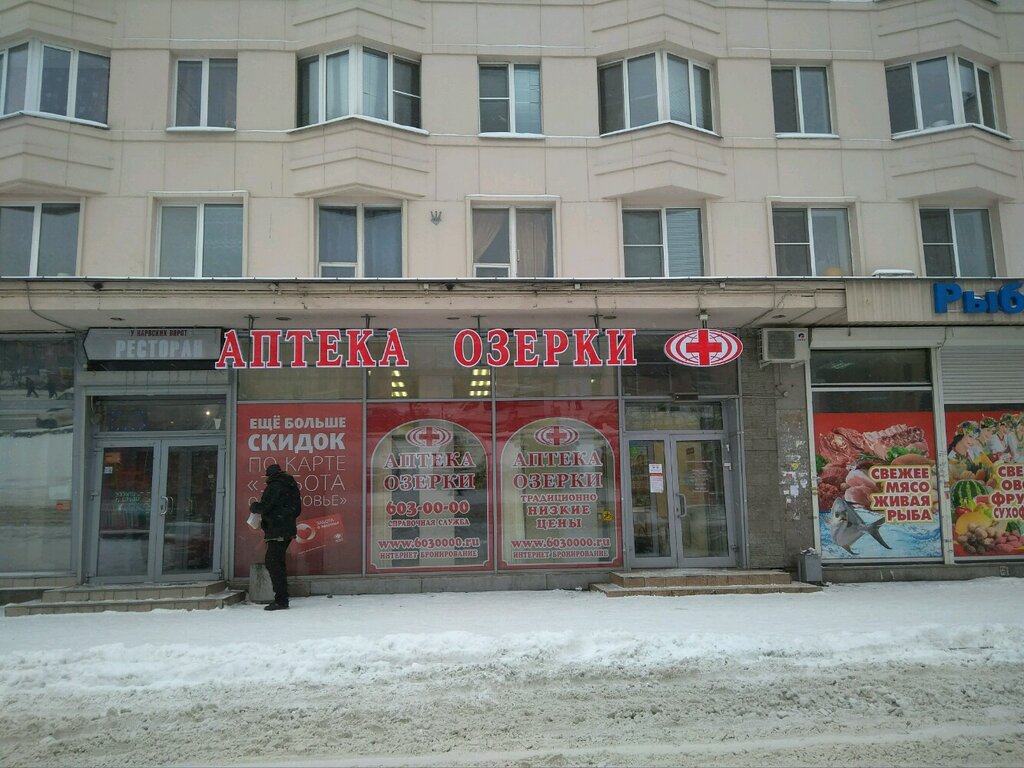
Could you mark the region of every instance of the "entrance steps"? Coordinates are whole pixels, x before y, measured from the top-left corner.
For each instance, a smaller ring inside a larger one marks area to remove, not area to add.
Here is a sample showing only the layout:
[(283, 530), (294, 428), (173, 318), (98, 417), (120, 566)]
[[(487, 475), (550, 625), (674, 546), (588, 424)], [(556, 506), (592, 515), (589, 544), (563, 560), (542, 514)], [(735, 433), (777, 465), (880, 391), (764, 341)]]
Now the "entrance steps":
[(0, 578), (0, 606), (12, 603), (21, 603), (40, 599), (45, 591), (58, 587), (74, 586), (77, 582), (74, 576), (19, 576)]
[(4, 612), (6, 617), (47, 614), (90, 613), (108, 611), (133, 612), (147, 612), (155, 609), (206, 610), (228, 606), (242, 601), (246, 594), (243, 590), (230, 590), (224, 580), (219, 581), (172, 584), (95, 585), (66, 586), (45, 590), (39, 599), (5, 606)]
[(737, 594), (804, 593), (821, 591), (821, 587), (793, 581), (789, 573), (778, 570), (756, 570), (752, 571), (707, 569), (661, 569), (610, 573), (610, 583), (591, 584), (591, 590), (601, 592), (609, 597), (619, 597), (645, 595), (654, 596), (683, 596)]

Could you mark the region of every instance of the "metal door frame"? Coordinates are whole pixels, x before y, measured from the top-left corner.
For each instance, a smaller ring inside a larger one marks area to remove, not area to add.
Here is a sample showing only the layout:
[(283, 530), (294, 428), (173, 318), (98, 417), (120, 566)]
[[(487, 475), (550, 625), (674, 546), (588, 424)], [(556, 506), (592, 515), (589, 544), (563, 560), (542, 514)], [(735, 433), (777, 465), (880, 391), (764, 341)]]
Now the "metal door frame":
[[(627, 566), (631, 568), (736, 568), (739, 556), (739, 517), (737, 513), (735, 488), (737, 475), (736, 457), (733, 452), (736, 447), (730, 442), (728, 430), (723, 429), (707, 431), (647, 431), (629, 432), (624, 435), (623, 484), (623, 503), (625, 508), (624, 531)], [(678, 442), (718, 442), (721, 448), (723, 485), (725, 499), (727, 536), (729, 555), (724, 557), (687, 558), (683, 549), (681, 515), (678, 494), (679, 481), (675, 447)], [(669, 512), (669, 532), (671, 555), (662, 557), (637, 557), (633, 540), (632, 479), (630, 475), (629, 446), (633, 440), (656, 441), (663, 443), (664, 457), (665, 492), (668, 496)]]
[[(86, 580), (95, 584), (118, 583), (162, 583), (211, 580), (222, 578), (223, 572), (221, 558), (225, 489), (225, 440), (222, 434), (134, 432), (96, 437), (92, 440), (87, 532), (89, 538)], [(154, 451), (147, 568), (146, 574), (111, 576), (98, 576), (100, 506), (103, 475), (103, 453), (108, 448), (150, 448)], [(162, 521), (154, 528), (154, 521), (165, 516), (160, 510), (160, 499), (166, 499), (168, 452), (173, 447), (208, 447), (217, 449), (217, 481), (216, 485), (211, 570), (170, 574), (163, 574), (163, 554), (165, 527)]]

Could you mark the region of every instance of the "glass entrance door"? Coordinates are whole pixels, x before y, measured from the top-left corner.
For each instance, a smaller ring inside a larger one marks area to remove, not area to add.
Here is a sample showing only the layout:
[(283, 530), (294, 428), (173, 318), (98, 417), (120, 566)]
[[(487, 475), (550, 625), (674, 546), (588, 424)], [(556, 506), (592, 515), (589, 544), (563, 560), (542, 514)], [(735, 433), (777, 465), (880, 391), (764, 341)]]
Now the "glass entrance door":
[(715, 437), (658, 436), (629, 439), (630, 508), (632, 521), (632, 543), (630, 563), (635, 567), (732, 567), (736, 565), (733, 517), (731, 509), (731, 463), (727, 460), (724, 439)]
[(212, 576), (219, 568), (218, 534), (222, 493), (223, 448), (216, 444), (202, 444), (186, 440), (155, 439), (149, 440), (106, 442), (98, 446), (93, 520), (95, 524), (94, 581), (173, 581)]

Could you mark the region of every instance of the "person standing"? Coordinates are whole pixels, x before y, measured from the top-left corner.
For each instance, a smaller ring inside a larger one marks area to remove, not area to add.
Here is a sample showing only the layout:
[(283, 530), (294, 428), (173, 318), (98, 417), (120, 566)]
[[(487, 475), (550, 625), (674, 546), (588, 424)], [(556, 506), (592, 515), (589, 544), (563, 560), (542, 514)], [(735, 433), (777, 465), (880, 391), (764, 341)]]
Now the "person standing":
[(265, 561), (275, 595), (274, 601), (266, 606), (264, 610), (271, 611), (289, 609), (289, 601), (286, 568), (286, 554), (288, 546), (297, 534), (296, 520), (301, 510), (301, 490), (293, 476), (285, 472), (275, 463), (266, 468), (266, 486), (259, 501), (251, 502), (250, 511), (261, 515), (261, 525), (267, 547)]

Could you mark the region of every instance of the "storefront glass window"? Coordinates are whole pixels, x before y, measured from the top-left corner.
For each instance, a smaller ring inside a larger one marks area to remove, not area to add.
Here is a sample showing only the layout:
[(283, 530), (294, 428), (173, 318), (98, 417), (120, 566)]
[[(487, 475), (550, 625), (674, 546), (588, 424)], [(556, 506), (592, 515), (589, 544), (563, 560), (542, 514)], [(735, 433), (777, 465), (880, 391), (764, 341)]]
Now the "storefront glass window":
[[(560, 365), (551, 367), (520, 367), (509, 365), (495, 370), (496, 394), (497, 398), (615, 397), (617, 384), (617, 367), (609, 366), (576, 367), (571, 364), (572, 356), (569, 352), (559, 355)], [(543, 361), (546, 350), (543, 336), (538, 336), (535, 346), (536, 356)], [(600, 337), (594, 345), (604, 360), (607, 353), (607, 338)]]
[[(454, 335), (449, 333), (421, 334), (402, 334), (404, 350), (409, 362), (409, 367), (367, 369), (367, 398), (373, 400), (405, 401), (411, 399), (476, 399), (489, 397), (489, 369), (462, 368), (456, 361), (453, 351)], [(369, 346), (378, 357), (384, 348), (384, 337), (378, 334)], [(488, 378), (486, 387), (481, 381)]]
[(224, 426), (225, 405), (222, 399), (191, 399), (177, 398), (165, 400), (149, 399), (94, 398), (91, 409), (97, 431), (108, 432), (221, 430)]
[(895, 384), (930, 384), (931, 378), (928, 351), (923, 349), (896, 349), (892, 350), (814, 350), (811, 361), (811, 385), (864, 384), (875, 385), (888, 383)]
[(637, 334), (635, 341), (637, 366), (622, 368), (623, 396), (658, 396), (662, 397), (683, 396), (688, 397), (737, 395), (739, 391), (738, 382), (738, 366), (735, 362), (713, 367), (697, 368), (681, 365), (667, 358), (664, 351), (665, 344), (673, 334), (665, 333)]
[(0, 573), (69, 571), (71, 567), (71, 536), (74, 344), (71, 339), (45, 340), (2, 339), (0, 345), (0, 474)]
[(811, 359), (813, 420), (818, 518), (823, 559), (835, 561), (932, 560), (942, 557), (936, 467), (937, 451), (927, 350), (838, 350), (814, 352)]
[(625, 404), (625, 426), (628, 431), (664, 430), (669, 431), (688, 431), (723, 430), (722, 408), (720, 403), (704, 403), (698, 404), (654, 402), (630, 402)]
[[(268, 369), (238, 369), (238, 401), (310, 401), (361, 400), (363, 396), (363, 369), (352, 367), (319, 368), (315, 366), (318, 354), (317, 343), (306, 344), (305, 349), (306, 368), (293, 368), (289, 366), (293, 353), (291, 344), (283, 343), (281, 347), (282, 368)], [(347, 344), (343, 337), (338, 343), (338, 353), (347, 360)], [(245, 353), (249, 359), (249, 353), (247, 349)]]

